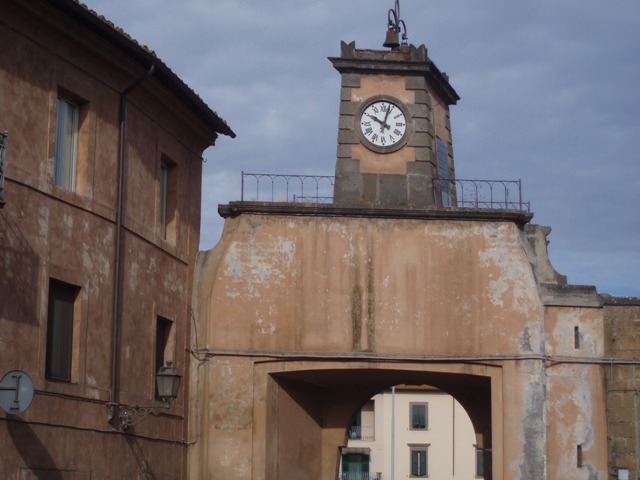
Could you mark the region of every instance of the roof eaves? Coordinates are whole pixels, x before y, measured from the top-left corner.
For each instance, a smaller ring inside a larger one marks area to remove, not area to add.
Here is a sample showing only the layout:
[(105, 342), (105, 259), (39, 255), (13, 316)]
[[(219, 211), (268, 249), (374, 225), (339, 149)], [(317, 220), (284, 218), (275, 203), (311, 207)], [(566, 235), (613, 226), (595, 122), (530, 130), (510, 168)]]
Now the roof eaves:
[(200, 96), (183, 81), (148, 47), (139, 43), (122, 29), (104, 17), (77, 0), (49, 0), (53, 5), (92, 29), (96, 34), (104, 38), (147, 69), (152, 65), (155, 67), (155, 77), (170, 91), (175, 95), (206, 124), (211, 126), (217, 132), (235, 139), (236, 135), (226, 122), (204, 102)]

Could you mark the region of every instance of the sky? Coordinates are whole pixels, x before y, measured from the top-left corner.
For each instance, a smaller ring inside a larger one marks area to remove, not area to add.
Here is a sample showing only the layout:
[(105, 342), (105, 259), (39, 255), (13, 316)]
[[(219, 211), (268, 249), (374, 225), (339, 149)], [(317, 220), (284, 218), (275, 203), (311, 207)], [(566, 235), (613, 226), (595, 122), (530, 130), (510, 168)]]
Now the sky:
[[(400, 0), (400, 16), (406, 25), (410, 44), (427, 46), (429, 57), (448, 77), (462, 100), (450, 108), (456, 173), (458, 179), (522, 179), (524, 199), (530, 201), (534, 224), (550, 226), (549, 253), (554, 268), (574, 285), (596, 285), (598, 292), (621, 296), (640, 296), (640, 149), (637, 142), (640, 138), (640, 2), (636, 0)], [(87, 6), (115, 23), (142, 44), (150, 48), (238, 133), (235, 139), (222, 136), (204, 154), (201, 249), (211, 249), (218, 241), (225, 221), (217, 215), (217, 205), (240, 199), (241, 172), (333, 175), (336, 155), (340, 77), (326, 58), (340, 55), (340, 41), (355, 41), (358, 48), (383, 49), (390, 0), (84, 0)]]

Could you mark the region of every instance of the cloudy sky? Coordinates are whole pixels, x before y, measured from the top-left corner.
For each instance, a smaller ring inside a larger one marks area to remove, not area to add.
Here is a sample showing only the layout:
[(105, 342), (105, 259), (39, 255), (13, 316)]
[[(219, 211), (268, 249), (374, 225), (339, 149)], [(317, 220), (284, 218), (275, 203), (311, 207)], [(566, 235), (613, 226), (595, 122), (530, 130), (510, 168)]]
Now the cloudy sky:
[[(410, 43), (427, 45), (430, 58), (446, 73), (462, 100), (451, 110), (457, 178), (522, 179), (525, 199), (531, 202), (535, 223), (552, 227), (549, 249), (554, 267), (573, 284), (596, 285), (600, 293), (640, 296), (640, 147), (640, 61), (640, 2), (636, 0), (534, 0), (401, 0), (401, 17), (406, 23)], [(238, 136), (234, 139), (221, 137), (214, 148), (207, 150), (203, 186), (202, 250), (215, 246), (223, 226), (216, 205), (239, 199), (241, 172), (334, 174), (336, 148), (339, 76), (326, 58), (339, 55), (340, 40), (355, 41), (358, 48), (382, 49), (390, 0), (85, 0), (86, 4), (150, 48), (228, 122)]]

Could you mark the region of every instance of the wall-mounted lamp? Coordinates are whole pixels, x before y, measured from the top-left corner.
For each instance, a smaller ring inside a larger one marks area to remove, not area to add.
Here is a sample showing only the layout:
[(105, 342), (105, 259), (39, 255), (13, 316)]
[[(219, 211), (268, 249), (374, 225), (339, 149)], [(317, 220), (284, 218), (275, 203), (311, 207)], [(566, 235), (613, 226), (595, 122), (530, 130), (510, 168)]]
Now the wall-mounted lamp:
[[(156, 375), (157, 396), (161, 402), (161, 405), (147, 407), (141, 406), (137, 406), (115, 405), (118, 411), (118, 420), (120, 429), (124, 431), (130, 427), (138, 423), (150, 414), (157, 415), (163, 411), (171, 407), (171, 402), (177, 398), (181, 380), (181, 376), (171, 362), (167, 362), (165, 366), (160, 367)], [(110, 422), (115, 416), (114, 405), (111, 405), (112, 409), (109, 415)]]

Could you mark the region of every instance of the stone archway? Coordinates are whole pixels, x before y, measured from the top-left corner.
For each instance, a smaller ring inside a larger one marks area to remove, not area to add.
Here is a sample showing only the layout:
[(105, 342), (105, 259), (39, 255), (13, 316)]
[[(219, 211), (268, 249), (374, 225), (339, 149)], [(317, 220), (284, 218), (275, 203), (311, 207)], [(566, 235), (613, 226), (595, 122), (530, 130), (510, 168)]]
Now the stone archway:
[(348, 362), (310, 365), (310, 361), (295, 365), (301, 369), (291, 369), (294, 365), (287, 361), (286, 370), (272, 370), (268, 375), (265, 420), (266, 448), (265, 455), (266, 479), (294, 478), (314, 480), (337, 478), (340, 447), (345, 445), (345, 432), (352, 414), (363, 403), (379, 391), (399, 383), (432, 385), (450, 394), (457, 399), (467, 412), (474, 426), (477, 442), (485, 451), (485, 479), (501, 479), (502, 475), (494, 475), (492, 453), (501, 448), (502, 439), (500, 433), (494, 435), (495, 426), (501, 423), (501, 416), (494, 413), (502, 407), (499, 393), (492, 395), (492, 387), (501, 381), (499, 367), (488, 373), (486, 366), (451, 364), (353, 364)]

